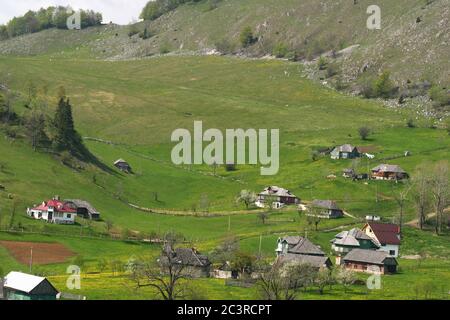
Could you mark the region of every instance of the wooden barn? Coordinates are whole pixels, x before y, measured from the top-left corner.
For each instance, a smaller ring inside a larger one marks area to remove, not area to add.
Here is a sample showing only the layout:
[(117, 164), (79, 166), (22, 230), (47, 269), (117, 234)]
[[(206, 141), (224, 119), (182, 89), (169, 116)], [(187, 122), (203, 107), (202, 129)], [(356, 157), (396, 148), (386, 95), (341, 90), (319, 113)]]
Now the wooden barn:
[(364, 249), (352, 249), (343, 259), (343, 264), (347, 270), (351, 270), (357, 272), (361, 272), (377, 274), (383, 274), (396, 273), (398, 264), (397, 260), (388, 253), (383, 251), (379, 251)]
[(46, 278), (18, 272), (10, 272), (5, 278), (3, 284), (3, 297), (7, 300), (56, 300), (59, 292)]

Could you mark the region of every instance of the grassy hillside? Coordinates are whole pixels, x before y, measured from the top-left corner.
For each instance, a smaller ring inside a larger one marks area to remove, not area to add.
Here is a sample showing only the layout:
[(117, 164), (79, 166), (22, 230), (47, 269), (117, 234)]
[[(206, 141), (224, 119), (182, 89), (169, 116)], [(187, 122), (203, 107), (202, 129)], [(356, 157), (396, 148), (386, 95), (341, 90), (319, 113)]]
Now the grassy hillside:
[[(391, 70), (393, 77), (399, 85), (405, 85), (407, 80), (414, 83), (426, 80), (445, 86), (449, 84), (448, 75), (440, 70), (449, 70), (447, 45), (450, 32), (448, 23), (449, 9), (445, 0), (426, 1), (422, 0), (376, 1), (381, 9), (382, 30), (368, 30), (366, 26), (368, 6), (374, 4), (367, 0), (354, 1), (344, 0), (329, 0), (312, 2), (291, 0), (222, 0), (214, 7), (207, 0), (194, 4), (186, 4), (152, 22), (145, 24), (153, 37), (144, 41), (136, 35), (130, 38), (128, 34), (131, 28), (111, 25), (83, 30), (82, 32), (50, 30), (36, 34), (0, 42), (0, 53), (30, 55), (48, 53), (54, 57), (87, 55), (95, 58), (128, 59), (156, 54), (162, 51), (210, 50), (217, 47), (223, 51), (238, 53), (240, 49), (239, 36), (244, 27), (250, 26), (259, 41), (244, 52), (256, 56), (272, 54), (274, 48), (281, 44), (301, 58), (311, 58), (331, 50), (338, 51), (350, 46), (360, 46), (338, 60), (345, 80), (351, 81), (364, 75), (362, 69), (375, 74), (386, 69)], [(139, 24), (138, 30), (144, 30), (144, 24)]]

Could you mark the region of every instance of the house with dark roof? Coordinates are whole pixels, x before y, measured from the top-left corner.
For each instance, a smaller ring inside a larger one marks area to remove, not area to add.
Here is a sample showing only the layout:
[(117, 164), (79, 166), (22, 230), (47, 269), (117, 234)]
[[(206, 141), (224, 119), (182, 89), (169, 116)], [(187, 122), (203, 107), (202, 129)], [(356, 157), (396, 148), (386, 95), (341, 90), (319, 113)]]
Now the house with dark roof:
[(321, 249), (306, 238), (299, 236), (287, 236), (279, 239), (278, 238), (276, 252), (278, 256), (290, 253), (295, 254), (307, 255), (318, 256), (325, 256), (325, 253)]
[[(209, 277), (210, 275), (211, 262), (209, 260), (207, 256), (201, 254), (194, 248), (178, 248), (174, 249), (170, 247), (166, 247), (165, 250), (169, 250), (169, 251), (172, 256), (173, 261), (178, 264), (183, 265), (184, 270), (182, 271), (190, 277), (194, 278), (205, 277)], [(159, 260), (162, 261), (163, 257)]]
[(397, 165), (381, 164), (371, 169), (371, 178), (375, 180), (394, 180), (398, 181), (399, 180), (408, 179), (409, 175), (399, 166)]
[(343, 265), (347, 270), (351, 270), (357, 272), (363, 272), (377, 274), (381, 274), (396, 273), (398, 264), (397, 260), (386, 252), (384, 251), (379, 251), (363, 249), (352, 249), (343, 259)]
[(315, 267), (320, 268), (324, 267), (329, 268), (332, 264), (330, 260), (321, 249), (306, 238), (299, 236), (287, 236), (279, 239), (278, 238), (276, 251), (277, 255), (276, 264), (296, 263), (299, 264), (309, 264)]
[(400, 243), (401, 245), (400, 228), (398, 225), (394, 224), (374, 222), (367, 222), (362, 229), (364, 233), (374, 240), (375, 243), (379, 246), (380, 250), (384, 251), (394, 257), (398, 257), (399, 253)]
[(114, 162), (114, 166), (123, 172), (128, 173), (132, 173), (132, 169), (129, 163), (123, 159), (119, 159)]
[(360, 156), (360, 154), (357, 148), (358, 147), (353, 146), (349, 144), (343, 144), (345, 145), (338, 146), (333, 149), (330, 154), (332, 159), (336, 160), (341, 159), (352, 159)]
[(100, 218), (100, 213), (88, 202), (84, 200), (76, 199), (68, 199), (64, 201), (68, 204), (71, 204), (75, 209), (76, 207), (77, 215), (78, 217), (82, 217), (85, 219), (95, 220), (99, 220)]
[(333, 251), (337, 256), (336, 261), (337, 264), (340, 264), (340, 257), (341, 257), (349, 252), (354, 249), (360, 248), (361, 249), (370, 249), (374, 250), (379, 248), (375, 241), (364, 232), (356, 228), (347, 231), (343, 231), (337, 234), (334, 239), (331, 240), (331, 247)]
[(311, 203), (309, 213), (306, 214), (308, 215), (312, 215), (317, 216), (321, 218), (330, 219), (340, 218), (344, 216), (343, 210), (339, 207), (335, 201), (329, 200), (318, 200), (316, 199)]
[(276, 209), (280, 208), (285, 205), (294, 205), (299, 203), (300, 199), (288, 190), (277, 186), (270, 186), (265, 188), (262, 192), (258, 194), (258, 199), (255, 204), (259, 207), (265, 207), (265, 206), (270, 198), (271, 203)]
[(3, 298), (7, 300), (56, 300), (59, 292), (46, 278), (18, 272), (11, 272), (4, 278), (3, 285)]

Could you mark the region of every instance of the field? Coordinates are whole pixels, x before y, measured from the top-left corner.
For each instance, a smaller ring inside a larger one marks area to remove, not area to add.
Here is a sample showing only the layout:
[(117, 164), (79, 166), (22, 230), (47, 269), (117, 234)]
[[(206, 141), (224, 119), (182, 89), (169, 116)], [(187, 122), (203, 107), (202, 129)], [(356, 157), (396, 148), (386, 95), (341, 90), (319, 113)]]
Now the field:
[(62, 263), (66, 261), (75, 254), (61, 244), (51, 243), (16, 242), (12, 241), (0, 241), (0, 245), (7, 249), (10, 254), (14, 257), (14, 259), (23, 264), (28, 264), (32, 258), (32, 263), (38, 265), (45, 264), (49, 264)]
[[(230, 234), (239, 237), (242, 249), (253, 254), (259, 254), (259, 241), (262, 236), (261, 253), (272, 260), (277, 237), (287, 234), (306, 234), (328, 252), (330, 239), (343, 228), (361, 226), (366, 214), (378, 214), (386, 221), (397, 222), (399, 210), (394, 196), (406, 187), (401, 183), (379, 182), (355, 182), (341, 178), (341, 170), (352, 165), (351, 161), (332, 161), (328, 156), (312, 161), (311, 152), (317, 148), (349, 143), (375, 149), (375, 160), (361, 160), (359, 171), (365, 171), (384, 161), (398, 164), (413, 175), (418, 165), (450, 158), (450, 138), (444, 130), (430, 128), (430, 121), (402, 109), (387, 108), (381, 103), (344, 95), (304, 79), (300, 64), (273, 60), (258, 60), (223, 57), (163, 57), (134, 61), (108, 62), (87, 59), (36, 57), (0, 57), (0, 72), (17, 95), (13, 108), (23, 116), (29, 111), (23, 107), (29, 81), (37, 85), (40, 99), (46, 102), (46, 112), (51, 115), (55, 107), (57, 86), (64, 86), (73, 106), (76, 126), (90, 151), (114, 172), (107, 172), (88, 164), (82, 171), (65, 166), (53, 155), (32, 149), (20, 135), (14, 139), (0, 137), (0, 182), (5, 188), (0, 194), (0, 229), (14, 228), (16, 232), (0, 232), (0, 240), (36, 243), (36, 248), (46, 243), (61, 245), (74, 254), (67, 261), (35, 266), (34, 272), (49, 275), (58, 287), (64, 288), (66, 267), (73, 262), (83, 262), (83, 288), (80, 293), (91, 299), (119, 298), (146, 299), (155, 296), (151, 291), (136, 291), (123, 271), (112, 270), (117, 261), (123, 265), (134, 256), (154, 257), (161, 247), (136, 241), (113, 240), (107, 233), (107, 222), (112, 223), (112, 233), (120, 235), (128, 231), (140, 235), (176, 233), (183, 235), (187, 246), (195, 246), (207, 254)], [(280, 170), (277, 176), (260, 176), (259, 166), (239, 165), (233, 173), (220, 166), (214, 176), (212, 168), (207, 166), (179, 167), (170, 162), (171, 132), (178, 128), (192, 129), (194, 120), (202, 120), (205, 128), (280, 128)], [(443, 294), (448, 279), (450, 241), (447, 234), (437, 238), (428, 231), (420, 232), (408, 227), (402, 249), (406, 254), (428, 253), (420, 267), (417, 261), (401, 259), (402, 273), (384, 277), (386, 290), (369, 293), (357, 285), (345, 294), (340, 287), (323, 296), (313, 292), (305, 292), (304, 299), (380, 299), (391, 298), (406, 299), (423, 298), (426, 291), (435, 298), (449, 298)], [(353, 216), (337, 220), (321, 221), (317, 232), (294, 207), (272, 213), (266, 223), (262, 223), (254, 209), (247, 210), (235, 201), (236, 194), (244, 188), (258, 192), (268, 185), (278, 185), (289, 189), (303, 200), (334, 199)], [(50, 225), (26, 217), (26, 208), (55, 195), (65, 198), (80, 198), (91, 202), (101, 213), (102, 220), (90, 223), (81, 219), (73, 226)], [(256, 298), (256, 289), (228, 287), (221, 280), (204, 279), (193, 282), (208, 299)], [(12, 253), (0, 246), (0, 260), (3, 271), (18, 270), (27, 271), (26, 259), (15, 259)], [(112, 164), (118, 158), (125, 158), (133, 166), (134, 174), (127, 175), (115, 170)], [(414, 203), (410, 197), (406, 203), (405, 222), (415, 218)], [(369, 126), (374, 133), (367, 140), (361, 140), (357, 132), (360, 126)], [(154, 209), (149, 213), (135, 209), (128, 204)], [(103, 259), (107, 261), (106, 270), (100, 272), (98, 262)], [(405, 121), (415, 118), (416, 128), (408, 128)], [(414, 288), (416, 282), (433, 289)], [(329, 174), (336, 174), (336, 179), (326, 179)], [(405, 150), (412, 156), (404, 157)]]

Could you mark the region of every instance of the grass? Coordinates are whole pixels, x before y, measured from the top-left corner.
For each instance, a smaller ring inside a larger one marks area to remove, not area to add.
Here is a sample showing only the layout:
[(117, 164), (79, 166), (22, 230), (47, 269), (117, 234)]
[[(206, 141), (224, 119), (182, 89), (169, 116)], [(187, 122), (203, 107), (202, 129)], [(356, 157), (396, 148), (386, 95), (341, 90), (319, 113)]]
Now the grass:
[[(218, 57), (166, 57), (137, 61), (108, 62), (85, 59), (60, 59), (37, 56), (32, 58), (0, 57), (0, 72), (10, 75), (8, 85), (19, 94), (14, 107), (20, 115), (27, 112), (21, 105), (29, 79), (40, 86), (48, 84), (49, 94), (39, 96), (49, 104), (49, 115), (55, 104), (54, 94), (59, 85), (64, 85), (73, 105), (76, 125), (81, 135), (115, 142), (110, 144), (86, 140), (87, 148), (113, 170), (112, 162), (123, 157), (134, 167), (135, 174), (107, 173), (89, 165), (79, 172), (64, 166), (52, 155), (33, 151), (23, 139), (10, 140), (0, 137), (0, 183), (7, 189), (0, 192), (1, 226), (12, 225), (29, 231), (65, 233), (61, 236), (0, 233), (0, 239), (27, 241), (56, 241), (66, 245), (85, 260), (88, 270), (95, 270), (98, 258), (125, 262), (134, 255), (154, 255), (160, 248), (135, 243), (77, 238), (82, 232), (105, 233), (105, 220), (112, 221), (114, 230), (119, 232), (125, 229), (146, 233), (155, 232), (161, 234), (171, 231), (183, 234), (190, 243), (207, 253), (230, 233), (242, 238), (241, 249), (254, 253), (259, 252), (259, 236), (263, 236), (261, 251), (272, 257), (276, 238), (287, 233), (307, 234), (327, 251), (334, 233), (326, 230), (357, 223), (368, 213), (380, 215), (387, 221), (397, 219), (398, 212), (392, 194), (403, 189), (404, 185), (385, 182), (353, 182), (340, 177), (341, 169), (351, 166), (350, 161), (333, 161), (326, 157), (313, 162), (310, 158), (311, 149), (345, 143), (376, 146), (377, 150), (375, 161), (362, 160), (360, 171), (375, 166), (382, 158), (402, 155), (407, 150), (411, 152), (410, 158), (401, 156), (389, 162), (398, 164), (411, 173), (419, 163), (449, 158), (450, 139), (445, 131), (420, 127), (412, 129), (406, 127), (408, 112), (387, 109), (376, 102), (345, 96), (302, 79), (300, 65), (276, 61), (258, 61)], [(242, 166), (232, 173), (219, 168), (215, 177), (208, 166), (176, 167), (170, 161), (170, 133), (177, 128), (192, 128), (194, 120), (203, 120), (206, 128), (279, 128), (281, 134), (280, 173), (272, 177), (260, 176), (258, 166)], [(347, 211), (359, 219), (346, 218), (320, 222), (318, 233), (292, 208), (273, 213), (265, 225), (260, 222), (255, 211), (247, 212), (233, 200), (241, 189), (259, 191), (267, 185), (278, 185), (289, 189), (303, 200), (334, 199)], [(26, 208), (56, 194), (63, 198), (80, 198), (90, 201), (101, 213), (103, 221), (88, 224), (80, 219), (75, 226), (56, 226), (29, 219), (25, 214)], [(86, 278), (86, 288), (81, 292), (92, 298), (148, 298), (152, 292), (137, 293), (131, 288), (123, 289), (123, 277), (104, 278)], [(225, 287), (221, 281), (206, 279), (194, 281), (209, 298), (242, 298), (255, 297), (255, 290)], [(446, 257), (448, 247), (441, 239), (410, 231), (404, 237), (416, 241), (404, 244), (405, 252), (414, 252), (417, 243), (428, 252), (438, 248), (436, 255)], [(142, 212), (127, 206), (126, 201), (144, 207), (183, 211), (201, 210), (201, 199), (208, 199), (209, 213), (221, 216), (201, 217), (195, 215), (175, 216)], [(0, 259), (6, 271), (15, 269), (26, 270), (26, 266), (20, 266), (0, 247)], [(38, 267), (38, 271), (55, 275), (56, 283), (71, 260), (65, 264)], [(362, 125), (369, 125), (375, 131), (368, 141), (360, 141), (356, 130)], [(410, 291), (401, 293), (393, 279), (392, 296), (411, 298)], [(413, 202), (408, 200), (405, 220), (414, 218)], [(438, 265), (431, 261), (423, 266), (447, 276)], [(325, 179), (331, 172), (339, 176), (335, 180)], [(343, 297), (342, 292), (336, 291), (330, 298)], [(353, 299), (363, 294), (355, 288)], [(427, 280), (422, 274), (416, 279)], [(375, 202), (377, 192), (380, 200)]]

